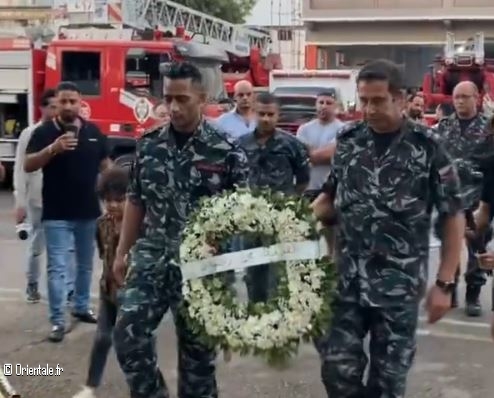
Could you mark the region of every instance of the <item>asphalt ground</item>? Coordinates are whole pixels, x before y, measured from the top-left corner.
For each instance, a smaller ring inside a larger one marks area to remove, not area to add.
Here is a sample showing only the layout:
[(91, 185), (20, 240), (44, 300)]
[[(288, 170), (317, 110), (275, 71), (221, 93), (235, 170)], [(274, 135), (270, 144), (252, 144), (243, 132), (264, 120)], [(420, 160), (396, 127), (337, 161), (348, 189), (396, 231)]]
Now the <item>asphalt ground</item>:
[[(95, 329), (93, 325), (75, 324), (63, 343), (55, 345), (45, 341), (50, 329), (46, 301), (30, 305), (24, 301), (26, 244), (16, 239), (12, 218), (12, 198), (9, 192), (0, 192), (0, 364), (19, 364), (24, 367), (46, 366), (63, 368), (59, 376), (13, 376), (6, 379), (23, 398), (70, 398), (84, 382), (87, 370), (87, 364)], [(476, 319), (467, 318), (463, 312), (463, 301), (460, 308), (451, 311), (446, 318), (436, 325), (428, 325), (422, 316), (418, 335), (419, 344), (415, 365), (410, 373), (407, 398), (485, 398), (494, 396), (494, 344), (491, 340), (489, 330), (490, 314), (490, 279), (488, 288), (483, 289), (482, 296), (484, 315)], [(218, 356), (218, 379), (221, 397), (234, 398), (321, 398), (325, 395), (320, 379), (319, 359), (312, 345), (304, 345), (286, 370), (269, 369), (260, 359), (235, 357), (227, 364)], [(161, 324), (158, 335), (159, 362), (170, 388), (174, 393), (176, 382), (176, 344), (173, 324), (169, 317)], [(98, 396), (121, 398), (128, 397), (126, 385), (112, 351), (104, 378), (104, 384), (98, 392)], [(99, 260), (95, 259), (95, 269), (93, 281), (93, 299), (96, 306), (98, 280), (101, 267)], [(430, 275), (436, 275), (438, 253), (436, 249), (431, 251)], [(44, 274), (40, 283), (42, 294), (46, 298)], [(460, 285), (462, 298), (465, 286)]]

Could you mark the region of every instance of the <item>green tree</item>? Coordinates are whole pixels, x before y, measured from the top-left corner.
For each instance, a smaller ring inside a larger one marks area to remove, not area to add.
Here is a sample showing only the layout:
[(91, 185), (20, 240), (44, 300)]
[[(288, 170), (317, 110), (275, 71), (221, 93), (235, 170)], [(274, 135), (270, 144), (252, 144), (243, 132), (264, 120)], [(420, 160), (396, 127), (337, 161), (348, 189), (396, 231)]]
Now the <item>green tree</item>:
[(241, 24), (245, 22), (245, 19), (249, 14), (254, 6), (257, 2), (257, 0), (174, 0), (178, 3), (227, 21), (237, 24)]

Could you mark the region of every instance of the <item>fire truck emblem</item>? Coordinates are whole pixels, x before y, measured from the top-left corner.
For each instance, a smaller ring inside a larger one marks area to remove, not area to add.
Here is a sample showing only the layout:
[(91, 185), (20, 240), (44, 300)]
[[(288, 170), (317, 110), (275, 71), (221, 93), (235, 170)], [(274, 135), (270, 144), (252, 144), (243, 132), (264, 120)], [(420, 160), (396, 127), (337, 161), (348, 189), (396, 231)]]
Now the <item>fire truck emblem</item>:
[(144, 98), (140, 98), (136, 100), (134, 107), (134, 115), (137, 121), (142, 124), (143, 123), (150, 117), (151, 111), (151, 106), (148, 100)]

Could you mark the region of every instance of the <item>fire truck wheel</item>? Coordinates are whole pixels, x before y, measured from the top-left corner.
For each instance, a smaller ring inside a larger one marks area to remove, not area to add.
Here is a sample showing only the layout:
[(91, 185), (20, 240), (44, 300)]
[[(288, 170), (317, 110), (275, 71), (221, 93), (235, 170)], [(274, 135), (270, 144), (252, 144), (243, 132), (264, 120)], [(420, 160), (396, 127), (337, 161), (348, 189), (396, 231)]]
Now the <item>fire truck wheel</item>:
[(115, 159), (115, 164), (123, 168), (129, 168), (129, 170), (131, 166), (134, 161), (135, 157), (133, 153), (128, 153), (130, 154), (124, 154), (120, 156)]

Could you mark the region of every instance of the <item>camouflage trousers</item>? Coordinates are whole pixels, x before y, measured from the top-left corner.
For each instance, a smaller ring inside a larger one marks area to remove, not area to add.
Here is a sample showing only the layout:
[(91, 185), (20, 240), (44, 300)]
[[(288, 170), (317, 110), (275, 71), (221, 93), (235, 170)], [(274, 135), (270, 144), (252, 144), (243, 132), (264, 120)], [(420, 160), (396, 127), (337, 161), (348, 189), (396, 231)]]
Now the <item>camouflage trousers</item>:
[(162, 374), (158, 368), (156, 351), (153, 336), (164, 315), (171, 309), (175, 323), (178, 346), (178, 398), (214, 398), (218, 396), (215, 374), (215, 350), (201, 344), (193, 331), (188, 328), (185, 319), (178, 310), (181, 300), (181, 272), (177, 266), (168, 264), (154, 264), (142, 261), (136, 254), (135, 262), (130, 269), (126, 281), (126, 285), (119, 298), (121, 303), (113, 336), (117, 357), (131, 391), (131, 398), (169, 398), (170, 395)]
[[(322, 380), (329, 398), (403, 398), (405, 394), (407, 375), (414, 359), (416, 348), (416, 339), (415, 335), (418, 321), (418, 304), (409, 304), (390, 307), (377, 307), (363, 306), (357, 302), (340, 300), (335, 300), (333, 309), (334, 313), (331, 329), (326, 336), (315, 342), (322, 363), (321, 372)], [(368, 333), (370, 337), (370, 366), (367, 383), (363, 384), (364, 374), (369, 359), (364, 350), (364, 340)]]

